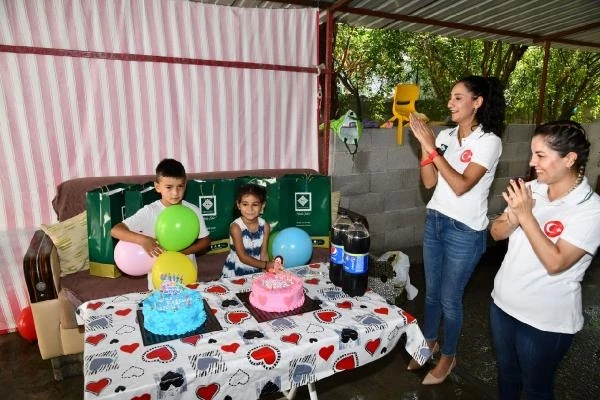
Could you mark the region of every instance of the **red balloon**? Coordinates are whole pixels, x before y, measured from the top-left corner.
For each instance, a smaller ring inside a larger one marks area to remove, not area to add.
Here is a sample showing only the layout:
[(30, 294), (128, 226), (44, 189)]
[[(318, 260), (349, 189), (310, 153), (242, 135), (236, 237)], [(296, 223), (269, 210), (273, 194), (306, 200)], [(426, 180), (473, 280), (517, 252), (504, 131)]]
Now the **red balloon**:
[(17, 329), (20, 335), (27, 341), (32, 343), (37, 340), (37, 336), (34, 323), (32, 311), (30, 306), (26, 307), (27, 308), (22, 309), (17, 323)]

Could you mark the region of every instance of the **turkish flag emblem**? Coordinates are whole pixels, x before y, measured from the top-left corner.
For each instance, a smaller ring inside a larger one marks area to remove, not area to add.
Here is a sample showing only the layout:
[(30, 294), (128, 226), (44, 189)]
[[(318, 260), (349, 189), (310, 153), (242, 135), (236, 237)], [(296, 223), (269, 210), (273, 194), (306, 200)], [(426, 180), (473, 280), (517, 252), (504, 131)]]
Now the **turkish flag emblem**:
[(465, 163), (469, 163), (471, 160), (473, 152), (469, 149), (466, 149), (460, 156), (460, 160)]
[(564, 229), (564, 225), (559, 221), (548, 221), (544, 226), (544, 232), (547, 237), (552, 238), (556, 237), (560, 235)]

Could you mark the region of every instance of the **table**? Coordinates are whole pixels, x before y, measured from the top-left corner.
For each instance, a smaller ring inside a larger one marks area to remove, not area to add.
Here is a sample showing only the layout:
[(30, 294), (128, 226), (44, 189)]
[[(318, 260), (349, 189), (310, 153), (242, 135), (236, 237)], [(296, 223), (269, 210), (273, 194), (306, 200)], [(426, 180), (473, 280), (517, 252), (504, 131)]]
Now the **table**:
[(250, 291), (251, 280), (259, 274), (188, 285), (194, 289), (200, 291), (223, 330), (144, 346), (136, 315), (140, 303), (149, 293), (136, 293), (89, 301), (81, 305), (77, 311), (79, 322), (85, 325), (84, 366), (84, 399), (125, 399), (148, 400), (168, 398), (187, 399), (255, 399), (263, 394), (281, 391), (292, 397), (299, 386), (308, 385), (311, 398), (316, 399), (315, 382), (336, 373), (362, 366), (383, 356), (396, 345), (402, 334), (407, 334), (406, 351), (423, 364), (429, 356), (427, 345), (415, 319), (402, 309), (386, 303), (382, 297), (370, 290), (361, 297), (349, 297), (328, 281), (328, 263), (321, 263), (289, 269), (303, 279), (307, 295), (322, 302), (317, 310), (260, 323), (256, 320), (235, 294)]

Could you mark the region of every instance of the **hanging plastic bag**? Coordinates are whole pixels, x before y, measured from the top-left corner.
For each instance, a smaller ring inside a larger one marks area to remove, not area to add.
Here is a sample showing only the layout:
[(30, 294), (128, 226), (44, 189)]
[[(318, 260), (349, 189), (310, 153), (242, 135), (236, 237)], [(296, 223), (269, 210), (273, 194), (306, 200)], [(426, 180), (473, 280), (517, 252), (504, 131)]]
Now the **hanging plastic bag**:
[[(348, 110), (343, 116), (336, 120), (332, 120), (330, 124), (332, 130), (345, 145), (351, 155), (357, 154), (358, 146), (358, 142), (362, 136), (363, 128), (362, 122), (357, 117), (354, 111)], [(354, 151), (350, 149), (349, 143), (354, 145)]]

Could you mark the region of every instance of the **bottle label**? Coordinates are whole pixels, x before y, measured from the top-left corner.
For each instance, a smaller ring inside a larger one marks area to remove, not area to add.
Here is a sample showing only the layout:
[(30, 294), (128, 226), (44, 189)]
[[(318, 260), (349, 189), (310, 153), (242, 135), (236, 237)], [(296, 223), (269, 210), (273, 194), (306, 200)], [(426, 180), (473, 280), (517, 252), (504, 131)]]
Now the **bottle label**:
[(365, 274), (368, 270), (368, 254), (354, 254), (345, 252), (344, 257), (344, 272), (352, 274)]
[(344, 250), (343, 246), (332, 244), (331, 245), (330, 262), (333, 264), (343, 264), (344, 262)]

